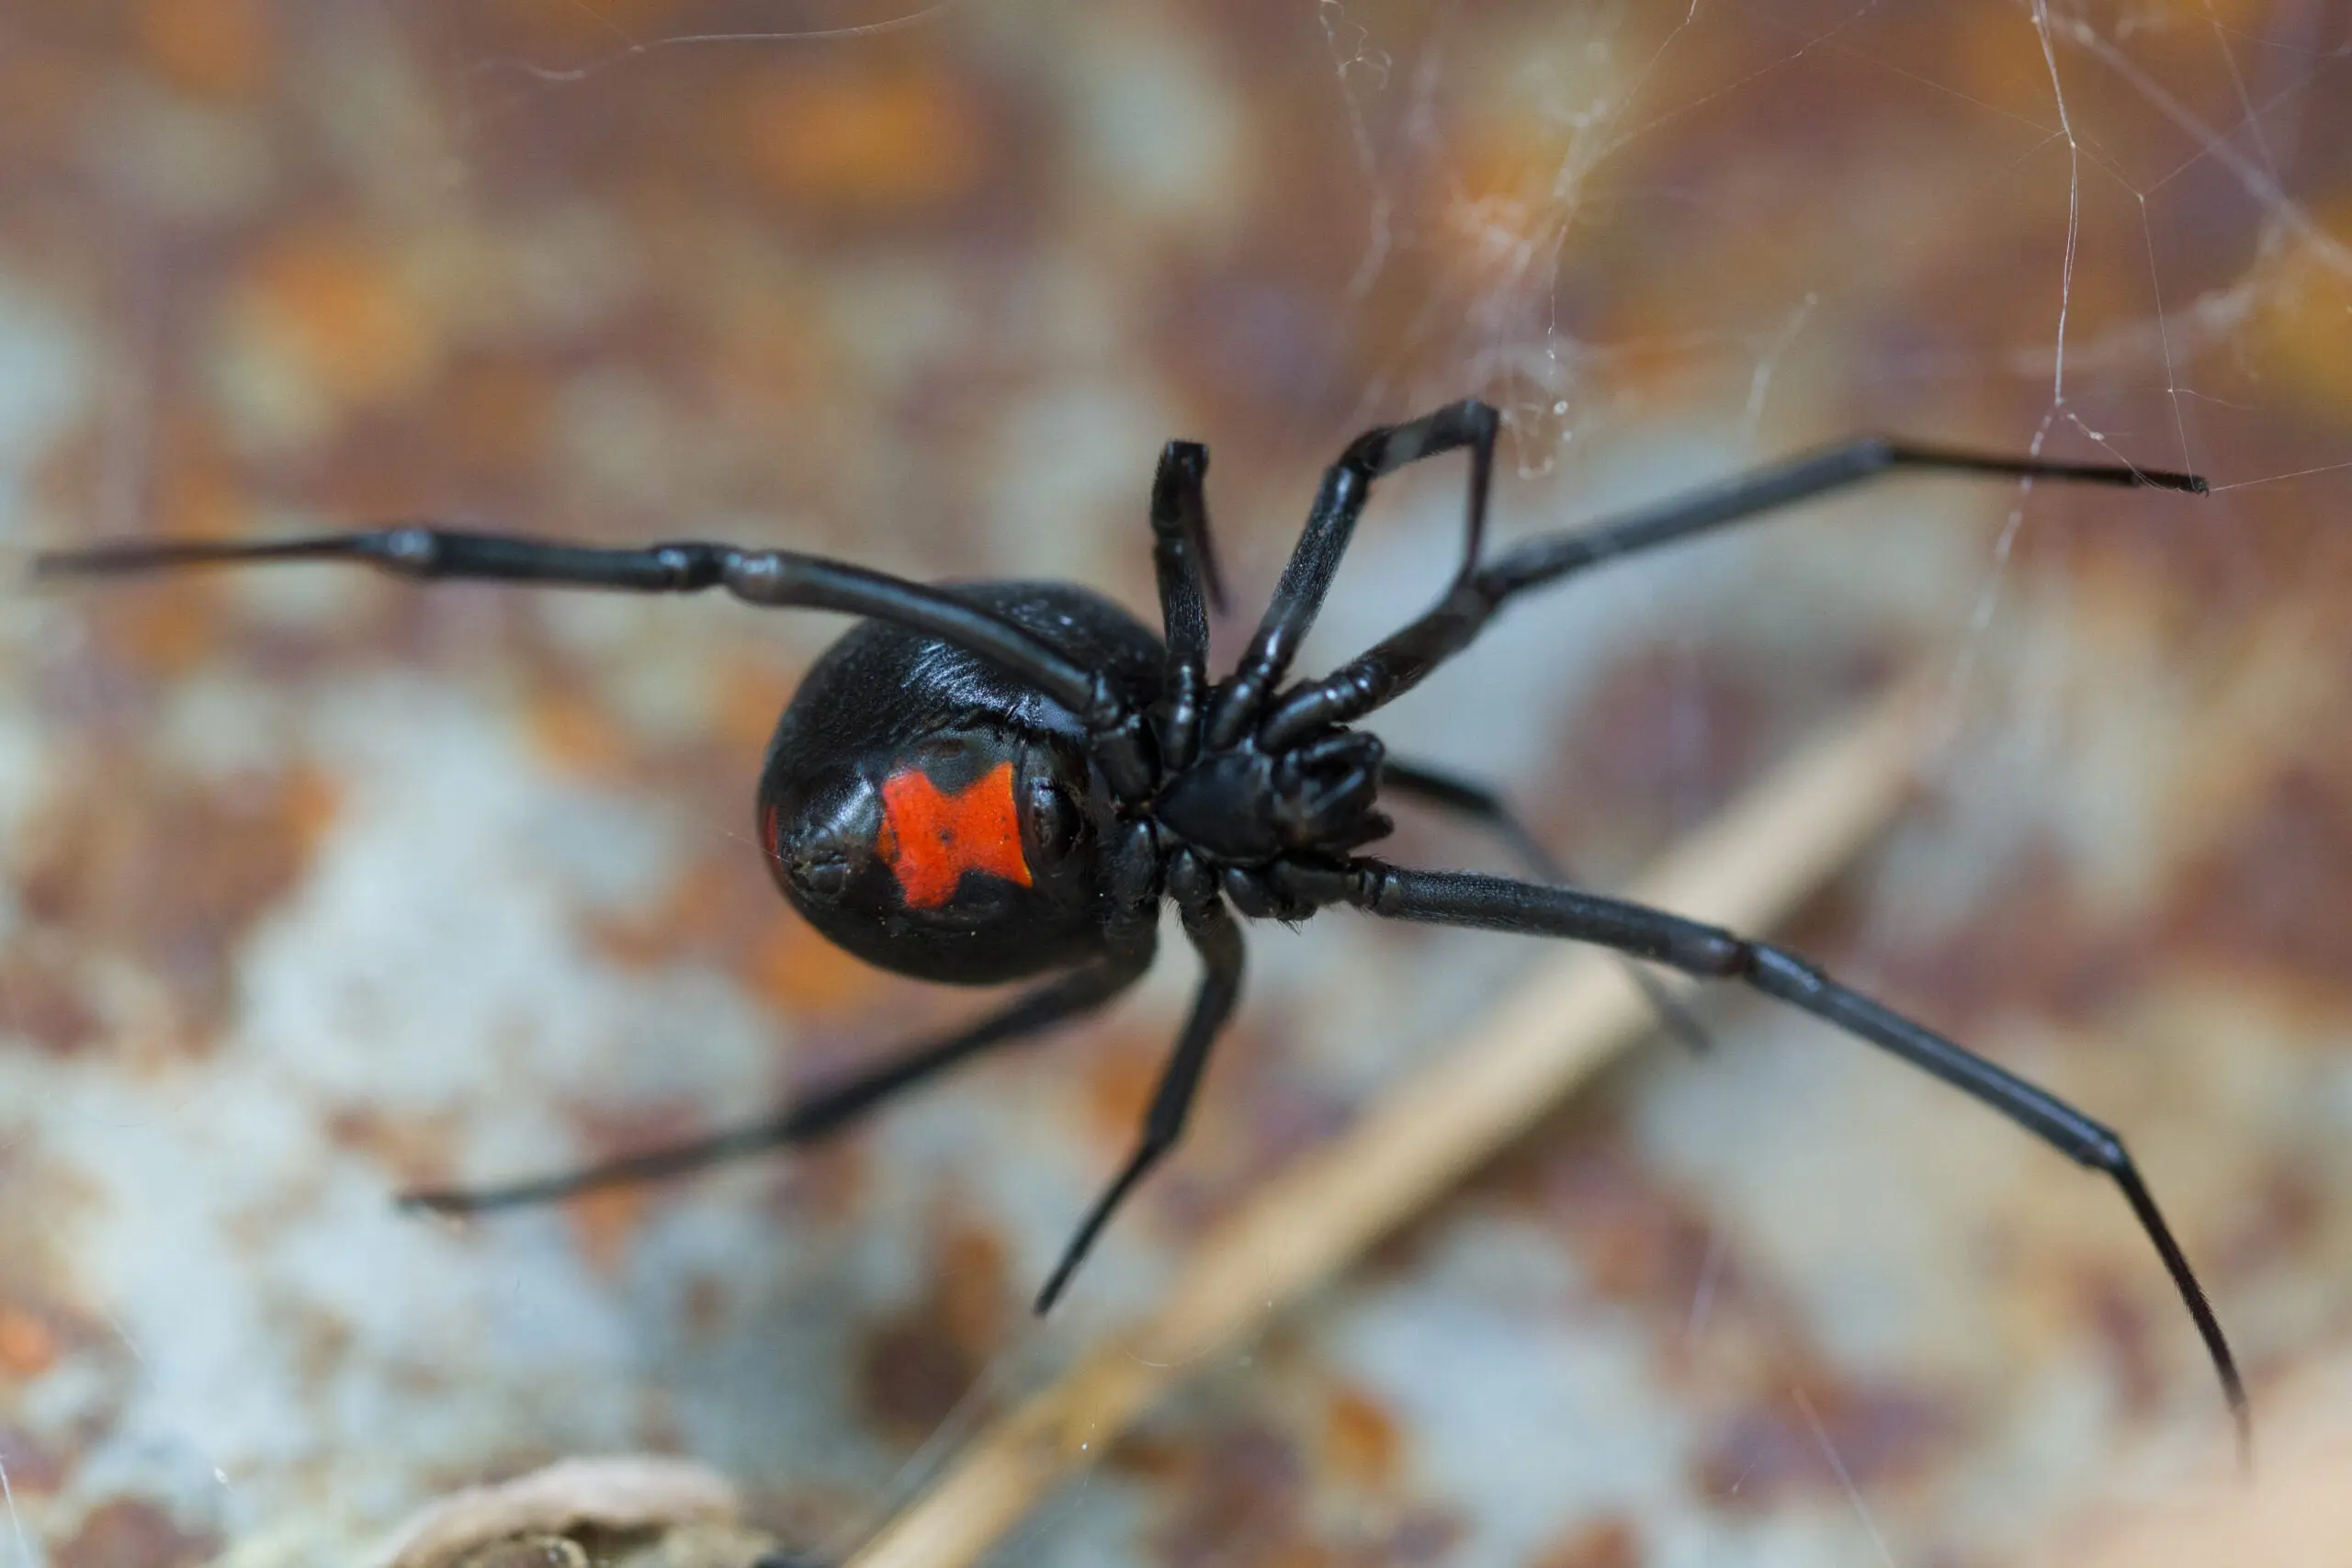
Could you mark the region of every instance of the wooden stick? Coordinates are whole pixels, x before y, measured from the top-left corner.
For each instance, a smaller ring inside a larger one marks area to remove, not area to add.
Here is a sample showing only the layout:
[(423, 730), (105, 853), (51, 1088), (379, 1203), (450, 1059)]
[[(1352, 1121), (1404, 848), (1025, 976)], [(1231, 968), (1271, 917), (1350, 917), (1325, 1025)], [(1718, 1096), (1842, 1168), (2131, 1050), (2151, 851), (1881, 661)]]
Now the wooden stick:
[[(1653, 1023), (1645, 1003), (1616, 962), (1580, 949), (1565, 953), (1522, 982), (1442, 1059), (1411, 1077), (1344, 1134), (1300, 1159), (1207, 1235), (1159, 1308), (1085, 1354), (1066, 1375), (978, 1436), (928, 1491), (879, 1531), (847, 1568), (958, 1568), (975, 1562), (1053, 1488), (1091, 1464), (1188, 1369), (1242, 1337), (1420, 1210), (1532, 1124)], [(1836, 728), (1679, 849), (1630, 893), (1636, 899), (1749, 931), (1777, 921), (1873, 837), (1900, 804), (1930, 732), (1935, 691), (1914, 681)]]

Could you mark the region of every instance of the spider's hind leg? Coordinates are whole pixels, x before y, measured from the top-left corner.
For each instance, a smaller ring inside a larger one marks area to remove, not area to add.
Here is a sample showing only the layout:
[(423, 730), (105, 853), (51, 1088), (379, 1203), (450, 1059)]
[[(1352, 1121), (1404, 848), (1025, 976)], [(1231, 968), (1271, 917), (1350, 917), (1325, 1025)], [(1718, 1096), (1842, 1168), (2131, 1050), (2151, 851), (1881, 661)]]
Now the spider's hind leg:
[(410, 1192), (398, 1200), (401, 1209), (457, 1216), (557, 1201), (592, 1190), (676, 1177), (749, 1156), (820, 1139), (844, 1128), (889, 1100), (987, 1050), (1035, 1039), (1052, 1027), (1103, 1006), (1140, 978), (1151, 963), (1148, 934), (1141, 949), (1066, 975), (1029, 992), (1003, 1010), (938, 1041), (911, 1048), (768, 1118), (691, 1141), (649, 1149), (596, 1167), (496, 1186)]
[(1705, 979), (1738, 981), (1918, 1067), (2000, 1114), (2079, 1165), (2102, 1172), (2117, 1184), (2162, 1261), (2206, 1347), (2236, 1424), (2242, 1459), (2252, 1451), (2250, 1421), (2244, 1378), (2205, 1292), (2118, 1134), (2060, 1099), (1833, 979), (1793, 953), (1717, 928), (1627, 901), (1466, 873), (1411, 871), (1359, 859), (1353, 869), (1350, 901), (1368, 913), (1391, 918), (1558, 938), (1610, 948)]

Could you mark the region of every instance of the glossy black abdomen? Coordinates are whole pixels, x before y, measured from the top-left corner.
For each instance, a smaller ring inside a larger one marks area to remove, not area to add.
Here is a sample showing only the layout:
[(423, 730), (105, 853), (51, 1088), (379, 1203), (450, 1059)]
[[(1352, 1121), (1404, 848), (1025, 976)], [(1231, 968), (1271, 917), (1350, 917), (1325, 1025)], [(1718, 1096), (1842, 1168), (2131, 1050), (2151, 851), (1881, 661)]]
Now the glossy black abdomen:
[[(1069, 966), (1097, 955), (1103, 946), (1101, 837), (1110, 806), (1076, 715), (972, 652), (885, 622), (861, 622), (821, 655), (782, 716), (767, 751), (758, 794), (762, 841), (784, 894), (826, 938), (868, 962), (922, 979), (984, 985)], [(993, 582), (959, 585), (951, 591), (989, 607), (1081, 665), (1103, 671), (1130, 704), (1146, 706), (1155, 694), (1162, 659), (1159, 640), (1124, 610), (1085, 589), (1061, 583)]]

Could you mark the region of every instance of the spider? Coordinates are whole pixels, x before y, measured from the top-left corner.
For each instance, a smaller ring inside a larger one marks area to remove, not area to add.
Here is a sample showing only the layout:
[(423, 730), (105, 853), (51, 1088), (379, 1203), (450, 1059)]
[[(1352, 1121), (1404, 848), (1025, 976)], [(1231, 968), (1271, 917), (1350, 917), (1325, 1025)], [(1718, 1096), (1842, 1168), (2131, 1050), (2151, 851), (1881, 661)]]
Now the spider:
[[(928, 587), (826, 558), (695, 541), (609, 549), (414, 524), (266, 542), (116, 544), (38, 557), (37, 578), (103, 577), (267, 561), (357, 561), (411, 579), (481, 579), (641, 592), (727, 592), (755, 605), (830, 610), (860, 618), (816, 663), (779, 719), (756, 791), (759, 840), (782, 894), (821, 934), (859, 958), (917, 979), (974, 985), (1051, 976), (1003, 1009), (756, 1122), (579, 1171), (494, 1188), (409, 1193), (406, 1207), (461, 1214), (666, 1176), (825, 1135), (960, 1063), (1098, 1009), (1139, 980), (1154, 959), (1160, 899), (1171, 899), (1205, 971), (1127, 1157), (1081, 1221), (1035, 1300), (1047, 1312), (1125, 1196), (1178, 1145), (1213, 1048), (1239, 996), (1245, 951), (1238, 918), (1297, 921), (1340, 905), (1372, 916), (1572, 940), (1704, 979), (1737, 981), (1924, 1069), (2118, 1186), (2160, 1258), (2211, 1357), (2245, 1451), (2250, 1429), (2244, 1383), (2215, 1314), (2120, 1136), (2054, 1096), (1834, 979), (1795, 953), (1670, 913), (1564, 886), (1496, 793), (1441, 769), (1399, 761), (1359, 722), (1435, 671), (1521, 596), (1613, 559), (1675, 543), (1896, 471), (2087, 482), (2203, 494), (2205, 481), (2190, 474), (1997, 456), (1864, 435), (1573, 531), (1543, 535), (1489, 557), (1483, 545), (1499, 415), (1471, 399), (1359, 434), (1326, 471), (1300, 537), (1245, 653), (1221, 682), (1207, 671), (1208, 606), (1223, 600), (1209, 536), (1203, 445), (1169, 442), (1158, 463), (1149, 505), (1161, 634), (1089, 589), (1063, 582), (987, 581)], [(1379, 477), (1458, 449), (1470, 468), (1460, 566), (1431, 609), (1320, 679), (1286, 679)], [(1519, 846), (1544, 880), (1404, 868), (1360, 852), (1391, 830), (1383, 793), (1454, 813)]]

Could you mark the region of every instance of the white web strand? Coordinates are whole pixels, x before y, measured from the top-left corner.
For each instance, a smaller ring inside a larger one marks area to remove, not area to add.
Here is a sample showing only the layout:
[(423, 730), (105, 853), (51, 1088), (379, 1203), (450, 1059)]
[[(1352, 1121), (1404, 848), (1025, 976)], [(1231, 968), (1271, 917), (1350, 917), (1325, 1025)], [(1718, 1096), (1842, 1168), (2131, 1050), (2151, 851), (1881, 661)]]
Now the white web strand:
[[(2039, 460), (2055, 421), (2066, 412), (2065, 370), (2068, 321), (2079, 250), (2082, 182), (2082, 152), (2066, 101), (2052, 38), (2047, 0), (2032, 0), (2032, 20), (2044, 58), (2059, 122), (2059, 133), (2068, 148), (2068, 205), (2053, 349), (2052, 389), (2050, 407), (2036, 426), (2027, 452)], [(2030, 477), (2018, 480), (2015, 501), (1995, 542), (1989, 575), (1970, 614), (1967, 637), (1955, 658), (1949, 695), (1955, 725), (1974, 681), (1979, 647), (1997, 610), (2017, 540), (2021, 532), (2033, 483)]]
[(1758, 362), (1750, 377), (1748, 392), (1740, 421), (1739, 446), (1744, 450), (1752, 449), (1757, 444), (1772, 379), (1782, 358), (1792, 350), (1819, 304), (1818, 293), (1809, 291), (1803, 301), (1791, 312), (1781, 332)]
[(2211, 492), (2216, 494), (2239, 491), (2297, 479), (2339, 472), (2352, 472), (2352, 460), (2340, 463), (2325, 464), (2232, 483), (2211, 485)]
[[(2052, 412), (2064, 408), (2066, 402), (2064, 381), (2067, 321), (2079, 246), (2081, 197), (2081, 150), (2071, 121), (2052, 35), (2047, 0), (2033, 0), (2032, 17), (2049, 73), (2062, 134), (2069, 152), (2069, 198), (2054, 351)], [(2046, 418), (2034, 439), (2030, 454), (2039, 458), (2050, 423)], [(2000, 559), (2006, 561), (2010, 535), (2018, 523), (2014, 514), (2003, 538)]]
[[(719, 46), (768, 45), (844, 41), (882, 36), (918, 27), (944, 14), (956, 0), (940, 0), (910, 12), (872, 22), (812, 28), (724, 31), (667, 35), (637, 39), (604, 13), (578, 0), (572, 0), (577, 8), (606, 28), (621, 44), (613, 52), (575, 67), (550, 66), (516, 56), (495, 56), (474, 61), (465, 68), (468, 75), (481, 77), (502, 73), (521, 75), (543, 89), (576, 86), (619, 68), (668, 51)], [(489, 107), (485, 112), (493, 118), (520, 108), (528, 95), (519, 94)]]
[[(2311, 248), (2312, 253), (2340, 276), (2352, 279), (2352, 251), (2312, 220), (2308, 210), (2288, 195), (2274, 177), (2190, 110), (2144, 70), (2103, 39), (2086, 24), (2076, 22), (2069, 30), (2069, 39), (2126, 82), (2161, 114), (2200, 145), (2200, 157), (2209, 156), (2234, 176), (2247, 194), (2272, 218)], [(2180, 172), (2177, 170), (2149, 189), (2155, 190)]]
[(1895, 1560), (1888, 1544), (1813, 1404), (1801, 1385), (1792, 1384), (1790, 1391), (1841, 1487), (1886, 1568), (1895, 1568)]
[(2162, 277), (2145, 193), (2134, 191), (2148, 263), (2152, 297), (2155, 310), (2155, 330), (2162, 356), (2165, 391), (2174, 417), (2179, 461), (2183, 468), (2193, 470), (2197, 466), (2191, 453), (2181, 389), (2175, 363), (2170, 329), (2164, 305)]
[[(1365, 298), (1385, 265), (1393, 246), (1393, 202), (1379, 176), (1378, 160), (1353, 79), (1358, 67), (1368, 68), (1374, 76), (1374, 92), (1385, 87), (1393, 63), (1385, 53), (1370, 49), (1367, 30), (1348, 21), (1340, 0), (1317, 0), (1317, 14), (1336, 68), (1354, 152), (1366, 182), (1372, 206), (1367, 250), (1341, 294), (1351, 302)], [(1352, 41), (1343, 47), (1340, 36), (1343, 27), (1352, 33)]]
[(0, 1503), (5, 1503), (21, 1568), (40, 1568), (14, 1495), (5, 1461), (0, 1461)]

